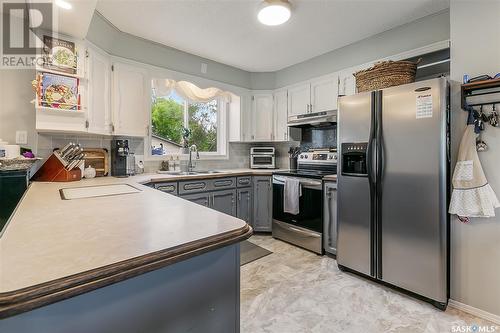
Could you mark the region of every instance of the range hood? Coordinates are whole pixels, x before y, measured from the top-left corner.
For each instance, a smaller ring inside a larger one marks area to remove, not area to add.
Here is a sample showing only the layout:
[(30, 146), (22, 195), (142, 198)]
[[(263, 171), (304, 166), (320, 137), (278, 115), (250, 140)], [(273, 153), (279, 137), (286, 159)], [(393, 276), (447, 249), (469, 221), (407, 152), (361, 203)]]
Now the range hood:
[(297, 127), (301, 128), (306, 127), (312, 127), (327, 126), (337, 122), (337, 110), (332, 110), (330, 111), (326, 111), (311, 113), (302, 114), (288, 117), (288, 124), (287, 122), (288, 127)]

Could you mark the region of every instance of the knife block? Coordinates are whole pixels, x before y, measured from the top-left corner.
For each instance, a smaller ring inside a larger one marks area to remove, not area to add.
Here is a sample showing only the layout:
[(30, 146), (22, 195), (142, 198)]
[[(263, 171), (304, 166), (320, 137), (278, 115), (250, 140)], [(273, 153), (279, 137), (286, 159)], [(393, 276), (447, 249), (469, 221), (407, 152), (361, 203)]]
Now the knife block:
[(56, 153), (53, 153), (35, 174), (32, 178), (33, 181), (59, 182), (63, 182), (76, 181), (81, 180), (82, 176), (82, 172), (80, 168), (77, 168), (70, 171), (66, 169), (61, 161), (56, 155)]

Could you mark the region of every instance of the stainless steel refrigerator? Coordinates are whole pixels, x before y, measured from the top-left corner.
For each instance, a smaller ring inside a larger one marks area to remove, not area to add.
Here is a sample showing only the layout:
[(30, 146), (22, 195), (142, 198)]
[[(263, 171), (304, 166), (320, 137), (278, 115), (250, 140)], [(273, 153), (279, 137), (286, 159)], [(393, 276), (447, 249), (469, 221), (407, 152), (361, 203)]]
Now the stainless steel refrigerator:
[(449, 293), (449, 221), (447, 210), (449, 191), (449, 119), (448, 84), (444, 77), (340, 98), (338, 117), (339, 148), (338, 177), (338, 221), (337, 260), (339, 268), (359, 273), (400, 289), (425, 300), (442, 309), (446, 309)]

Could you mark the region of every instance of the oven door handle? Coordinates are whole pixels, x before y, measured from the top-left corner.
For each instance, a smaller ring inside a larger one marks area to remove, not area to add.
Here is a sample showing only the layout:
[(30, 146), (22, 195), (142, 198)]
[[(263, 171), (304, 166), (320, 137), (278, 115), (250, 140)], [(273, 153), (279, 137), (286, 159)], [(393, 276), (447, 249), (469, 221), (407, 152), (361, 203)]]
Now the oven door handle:
[[(301, 180), (300, 181), (300, 185), (304, 188), (315, 189), (322, 190), (322, 183), (321, 181), (305, 180), (307, 181)], [(273, 180), (273, 184), (284, 185), (285, 183), (286, 177), (274, 177)]]

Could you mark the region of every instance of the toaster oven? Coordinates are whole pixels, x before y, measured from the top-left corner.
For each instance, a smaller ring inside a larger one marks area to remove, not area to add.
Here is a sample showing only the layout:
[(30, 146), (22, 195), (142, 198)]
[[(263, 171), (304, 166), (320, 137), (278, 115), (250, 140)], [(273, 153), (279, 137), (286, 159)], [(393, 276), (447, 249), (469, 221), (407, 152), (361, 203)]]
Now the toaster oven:
[(253, 169), (260, 169), (258, 168), (267, 169), (276, 169), (275, 162), (275, 147), (251, 147), (250, 152), (250, 167)]

